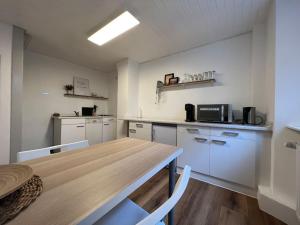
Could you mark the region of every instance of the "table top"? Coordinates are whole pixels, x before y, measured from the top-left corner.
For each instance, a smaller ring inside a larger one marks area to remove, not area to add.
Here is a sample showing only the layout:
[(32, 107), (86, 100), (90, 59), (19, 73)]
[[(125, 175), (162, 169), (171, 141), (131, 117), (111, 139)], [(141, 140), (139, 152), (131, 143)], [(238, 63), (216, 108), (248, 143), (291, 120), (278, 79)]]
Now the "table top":
[(42, 178), (44, 187), (42, 195), (26, 209), (21, 212), (18, 216), (8, 223), (10, 225), (20, 224), (41, 225), (85, 224), (87, 219), (91, 220), (95, 219), (95, 212), (99, 218), (105, 214), (139, 187), (175, 158), (182, 153), (182, 149), (172, 146), (150, 142), (142, 140), (128, 138), (124, 138), (101, 144), (94, 145), (84, 149), (60, 153), (37, 159), (21, 162), (32, 167), (34, 174), (38, 175)]

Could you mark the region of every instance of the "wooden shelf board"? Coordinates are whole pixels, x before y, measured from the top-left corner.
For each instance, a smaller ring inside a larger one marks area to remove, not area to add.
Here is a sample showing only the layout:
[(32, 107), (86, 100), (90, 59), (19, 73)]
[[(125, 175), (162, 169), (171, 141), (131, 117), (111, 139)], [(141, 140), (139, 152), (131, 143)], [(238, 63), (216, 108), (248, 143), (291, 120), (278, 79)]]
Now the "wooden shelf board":
[(69, 94), (64, 94), (65, 97), (69, 97), (80, 98), (87, 98), (91, 99), (104, 100), (108, 100), (108, 98), (100, 96), (91, 96), (83, 95)]
[(169, 85), (165, 85), (160, 88), (161, 91), (178, 87), (190, 86), (195, 85), (199, 84), (197, 85), (204, 84), (214, 83), (217, 81), (214, 79), (211, 79), (207, 80), (197, 81), (189, 82), (181, 83)]

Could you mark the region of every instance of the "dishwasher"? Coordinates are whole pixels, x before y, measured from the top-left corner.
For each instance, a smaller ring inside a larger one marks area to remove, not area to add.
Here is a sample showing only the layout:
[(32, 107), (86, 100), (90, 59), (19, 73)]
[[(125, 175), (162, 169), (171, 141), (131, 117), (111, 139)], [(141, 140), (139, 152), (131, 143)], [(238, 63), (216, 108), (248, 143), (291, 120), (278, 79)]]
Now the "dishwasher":
[(171, 145), (176, 146), (177, 144), (177, 126), (172, 124), (153, 124), (152, 127), (152, 138), (153, 142), (154, 142)]
[(103, 122), (101, 118), (89, 118), (91, 119), (86, 119), (86, 138), (88, 141), (90, 146), (91, 145), (98, 144), (98, 143), (102, 143), (102, 132), (103, 134), (102, 124)]

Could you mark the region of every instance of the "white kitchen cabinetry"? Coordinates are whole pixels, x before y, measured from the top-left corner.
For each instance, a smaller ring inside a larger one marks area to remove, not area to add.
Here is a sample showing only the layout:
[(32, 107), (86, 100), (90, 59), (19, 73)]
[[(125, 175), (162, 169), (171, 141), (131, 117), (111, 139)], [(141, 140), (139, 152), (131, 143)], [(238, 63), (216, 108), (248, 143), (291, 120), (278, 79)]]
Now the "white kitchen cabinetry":
[(92, 118), (90, 119), (86, 119), (86, 138), (88, 141), (90, 146), (91, 145), (98, 144), (98, 143), (102, 143), (102, 136), (103, 134), (102, 129), (103, 123), (101, 118), (97, 119), (96, 118)]
[(114, 140), (116, 137), (116, 119), (111, 117), (104, 117), (103, 120), (103, 142)]
[(177, 137), (178, 146), (183, 147), (183, 154), (178, 157), (177, 164), (178, 166), (183, 168), (186, 164), (187, 165), (191, 166), (192, 170), (204, 174), (209, 175), (209, 165), (210, 151), (209, 138), (208, 133), (209, 135), (209, 129), (201, 128), (200, 129), (193, 127), (186, 127), (178, 126), (177, 131), (178, 136)]
[(64, 144), (85, 140), (85, 119), (59, 119), (61, 120), (56, 119), (54, 123), (54, 128), (55, 132), (54, 137), (54, 143), (55, 145)]
[(129, 122), (129, 137), (134, 138), (150, 141), (152, 141), (152, 123), (138, 122)]
[(225, 137), (211, 136), (210, 168), (210, 175), (219, 178), (251, 187), (255, 187), (255, 156), (256, 146), (254, 141), (245, 139), (240, 139), (236, 137)]
[(153, 124), (152, 127), (152, 132), (153, 142), (154, 142), (171, 145), (176, 146), (177, 144), (177, 127), (173, 125), (163, 124)]
[(256, 149), (256, 144), (255, 140), (256, 136), (255, 132), (249, 131), (244, 131), (232, 129), (206, 128), (200, 127), (177, 126), (177, 136), (178, 146), (183, 147), (184, 152), (178, 159), (178, 166), (183, 168), (186, 164), (191, 166), (193, 171), (203, 174), (208, 175), (224, 180), (254, 188), (255, 187)]

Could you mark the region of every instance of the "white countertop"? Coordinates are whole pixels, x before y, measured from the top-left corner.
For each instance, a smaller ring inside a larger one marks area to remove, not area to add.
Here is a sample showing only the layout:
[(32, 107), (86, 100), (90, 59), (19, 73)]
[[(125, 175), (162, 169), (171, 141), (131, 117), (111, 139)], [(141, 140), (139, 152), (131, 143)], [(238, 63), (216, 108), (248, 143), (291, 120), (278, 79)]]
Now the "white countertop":
[(107, 117), (115, 117), (112, 115), (101, 115), (103, 116), (97, 115), (99, 116), (66, 116), (52, 117), (55, 119), (93, 119)]
[(263, 126), (257, 125), (253, 125), (233, 124), (229, 124), (213, 123), (193, 122), (186, 122), (182, 120), (175, 120), (147, 118), (127, 117), (123, 117), (125, 118), (117, 118), (120, 120), (135, 121), (142, 122), (161, 123), (169, 124), (186, 125), (200, 126), (211, 127), (223, 128), (234, 129), (248, 130), (261, 131), (272, 131), (272, 124), (262, 125)]

